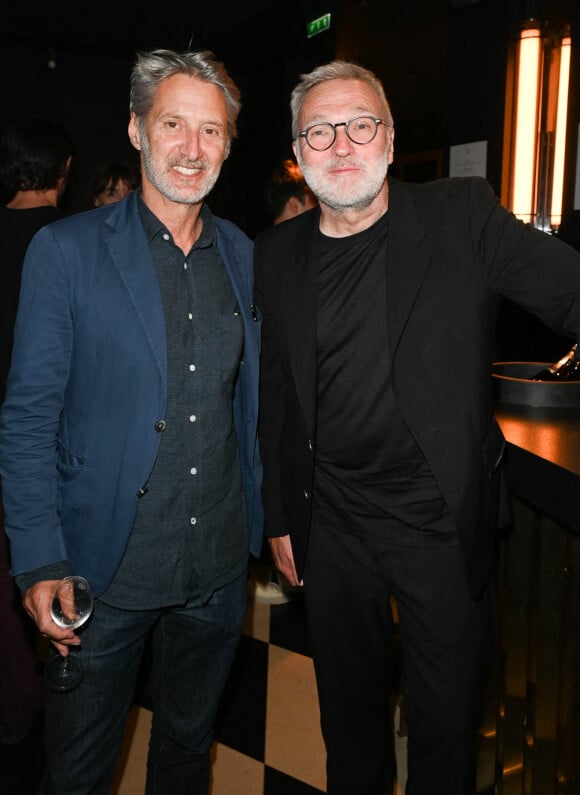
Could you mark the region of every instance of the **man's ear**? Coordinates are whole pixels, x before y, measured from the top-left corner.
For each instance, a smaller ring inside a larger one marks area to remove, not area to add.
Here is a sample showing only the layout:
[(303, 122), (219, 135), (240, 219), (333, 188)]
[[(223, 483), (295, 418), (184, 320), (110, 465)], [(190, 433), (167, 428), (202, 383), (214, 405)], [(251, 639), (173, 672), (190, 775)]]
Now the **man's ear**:
[(394, 143), (395, 131), (394, 127), (390, 127), (392, 128), (387, 128), (387, 133), (389, 141), (388, 152), (388, 162), (389, 166), (393, 161), (394, 157)]
[(128, 126), (128, 133), (130, 141), (136, 150), (140, 151), (142, 147), (141, 146), (139, 125), (138, 120), (135, 113), (131, 113), (131, 114)]

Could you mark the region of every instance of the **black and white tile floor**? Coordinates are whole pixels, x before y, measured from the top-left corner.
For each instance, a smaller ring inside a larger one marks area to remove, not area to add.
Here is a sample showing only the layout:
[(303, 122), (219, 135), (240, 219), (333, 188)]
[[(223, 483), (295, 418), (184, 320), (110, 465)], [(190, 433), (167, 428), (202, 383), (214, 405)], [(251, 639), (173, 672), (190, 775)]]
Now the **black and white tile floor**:
[[(224, 697), (217, 728), (217, 741), (214, 746), (211, 795), (315, 795), (325, 792), (325, 753), (319, 725), (319, 716), (314, 673), (305, 623), (302, 596), (298, 593), (286, 604), (272, 606), (249, 601), (244, 631), (235, 664)], [(142, 795), (144, 791), (147, 747), (152, 713), (144, 706), (135, 706), (131, 713), (112, 795)], [(35, 795), (42, 767), (41, 726), (37, 728), (21, 747), (0, 746), (0, 794), (5, 795)], [(399, 772), (396, 795), (403, 795), (406, 776), (406, 736), (396, 735), (396, 749)], [(484, 751), (480, 756), (481, 780), (488, 780), (493, 769), (493, 756)], [(494, 791), (486, 784), (477, 788), (480, 795)], [(396, 726), (401, 713), (395, 712)]]
[[(320, 731), (315, 679), (303, 612), (302, 596), (298, 593), (286, 604), (273, 606), (249, 602), (244, 631), (237, 658), (224, 699), (218, 723), (213, 765), (212, 795), (314, 795), (325, 792), (325, 751)], [(123, 757), (119, 767), (116, 795), (141, 795), (144, 786), (146, 749), (151, 715), (145, 708), (136, 708), (132, 715)], [(400, 794), (404, 793), (404, 780), (406, 739), (397, 738), (397, 749), (401, 770)]]

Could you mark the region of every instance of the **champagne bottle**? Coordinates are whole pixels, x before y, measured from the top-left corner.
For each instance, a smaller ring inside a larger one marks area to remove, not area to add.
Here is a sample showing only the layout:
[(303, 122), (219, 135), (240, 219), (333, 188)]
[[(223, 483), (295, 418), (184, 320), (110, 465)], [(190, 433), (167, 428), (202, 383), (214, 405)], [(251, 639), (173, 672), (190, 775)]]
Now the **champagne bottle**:
[(580, 360), (575, 359), (575, 353), (578, 345), (574, 345), (570, 351), (561, 359), (547, 368), (541, 370), (530, 377), (530, 380), (555, 382), (574, 381), (580, 381)]

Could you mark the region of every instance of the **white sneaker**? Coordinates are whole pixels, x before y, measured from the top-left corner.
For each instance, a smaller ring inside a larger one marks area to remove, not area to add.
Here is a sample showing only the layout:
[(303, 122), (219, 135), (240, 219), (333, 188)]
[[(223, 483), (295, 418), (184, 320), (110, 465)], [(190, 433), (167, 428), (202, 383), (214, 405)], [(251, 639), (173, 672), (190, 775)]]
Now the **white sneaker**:
[(250, 579), (247, 584), (248, 597), (257, 603), (272, 604), (283, 604), (288, 602), (290, 598), (278, 583), (274, 582), (266, 582)]

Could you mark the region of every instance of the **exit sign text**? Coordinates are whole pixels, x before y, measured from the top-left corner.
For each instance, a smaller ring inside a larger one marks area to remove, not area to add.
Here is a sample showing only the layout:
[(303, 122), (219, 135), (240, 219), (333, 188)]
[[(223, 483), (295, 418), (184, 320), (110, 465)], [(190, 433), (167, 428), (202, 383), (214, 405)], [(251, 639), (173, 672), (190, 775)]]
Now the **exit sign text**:
[(330, 28), (331, 19), (331, 15), (332, 14), (328, 13), (312, 21), (307, 23), (307, 37), (310, 38)]

